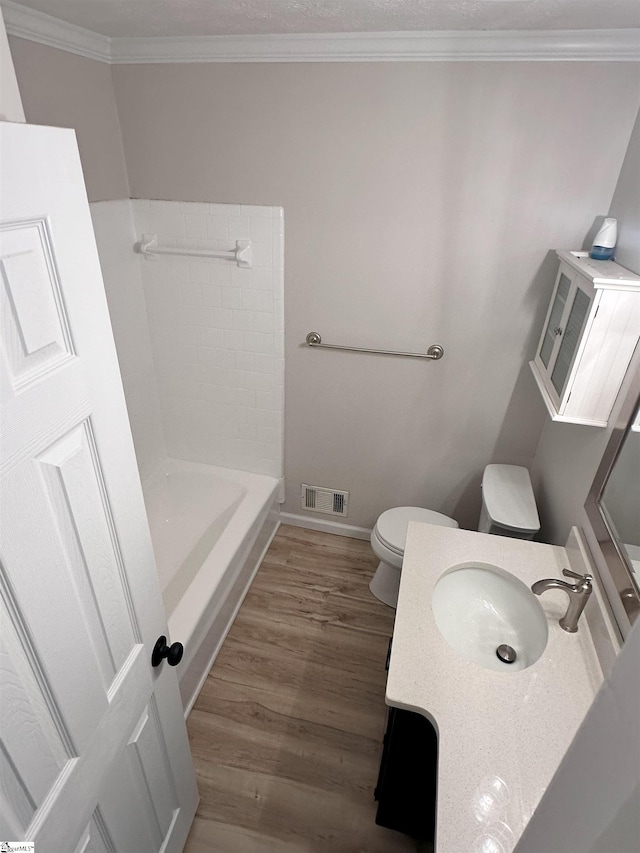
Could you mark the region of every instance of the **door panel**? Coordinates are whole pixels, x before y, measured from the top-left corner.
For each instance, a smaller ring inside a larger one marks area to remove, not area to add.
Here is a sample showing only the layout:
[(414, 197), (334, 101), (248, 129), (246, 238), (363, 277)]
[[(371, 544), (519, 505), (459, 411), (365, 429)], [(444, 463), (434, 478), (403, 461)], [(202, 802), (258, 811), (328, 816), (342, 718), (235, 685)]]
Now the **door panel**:
[(160, 837), (164, 838), (168, 832), (178, 807), (178, 800), (173, 784), (172, 775), (168, 773), (169, 765), (162, 737), (155, 700), (152, 699), (129, 742), (129, 749), (136, 763), (140, 777), (149, 793)]
[[(97, 658), (92, 631), (97, 625), (97, 617), (89, 600), (83, 608), (81, 593), (74, 582), (75, 567), (68, 557), (70, 548), (61, 539), (60, 532), (64, 522), (56, 524), (56, 509), (44, 487), (37, 460), (27, 460), (10, 471), (2, 480), (0, 539), (2, 546), (2, 566), (7, 587), (6, 602), (14, 616), (14, 628), (22, 644), (35, 654), (45, 695), (53, 700), (51, 711), (61, 728), (61, 735), (68, 746), (70, 758), (76, 756), (90, 743), (96, 723), (107, 709), (106, 689)], [(43, 605), (56, 615), (58, 637), (52, 633), (51, 621), (42, 617)], [(82, 683), (82, 693), (72, 688)]]
[(105, 790), (100, 801), (100, 809), (117, 850), (126, 849), (129, 844), (132, 850), (160, 850), (163, 838), (163, 834), (157, 822), (154, 810), (149, 808), (145, 798), (145, 780), (137, 756), (134, 744), (129, 743), (122, 759), (113, 766), (106, 781)]
[(181, 850), (197, 804), (195, 781), (175, 672), (164, 665), (153, 671), (150, 661), (153, 644), (167, 629), (78, 155), (72, 131), (2, 123), (0, 238), (1, 377), (0, 446), (0, 596), (2, 608), (0, 765), (6, 785), (0, 811), (0, 837), (31, 841), (48, 853), (176, 853)]
[(1, 264), (3, 282), (2, 305), (2, 332), (14, 387), (17, 391), (74, 356), (73, 349), (65, 316), (59, 284), (50, 247), (51, 243), (46, 221), (3, 223), (3, 256)]
[(67, 555), (67, 562), (77, 568), (73, 579), (77, 588), (83, 587), (81, 596), (97, 614), (91, 634), (103, 665), (105, 683), (109, 686), (128, 655), (133, 641), (140, 636), (131, 609), (127, 604), (130, 595), (124, 574), (123, 560), (114, 530), (112, 516), (90, 423), (88, 419), (37, 457), (41, 467), (41, 474), (59, 525), (65, 527), (62, 538), (74, 552)]
[(83, 833), (74, 853), (115, 853), (115, 847), (112, 840), (109, 835), (99, 809), (97, 809), (94, 814), (90, 823)]
[(45, 692), (37, 680), (24, 649), (3, 602), (0, 612), (2, 635), (0, 642), (0, 675), (3, 709), (2, 740), (0, 744), (1, 775), (9, 800), (13, 803), (17, 825), (24, 831), (65, 765), (72, 756), (55, 718), (55, 709), (45, 701)]

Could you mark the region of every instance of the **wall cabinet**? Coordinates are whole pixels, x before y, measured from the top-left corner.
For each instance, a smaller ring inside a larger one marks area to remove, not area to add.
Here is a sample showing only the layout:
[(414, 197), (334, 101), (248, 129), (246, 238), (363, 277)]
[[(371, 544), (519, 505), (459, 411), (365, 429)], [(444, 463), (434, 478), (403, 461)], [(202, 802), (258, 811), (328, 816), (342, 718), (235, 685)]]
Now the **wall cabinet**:
[(596, 261), (589, 258), (587, 253), (559, 251), (560, 266), (536, 355), (530, 366), (552, 419), (560, 421), (605, 427), (634, 350), (640, 338), (640, 277), (611, 261)]

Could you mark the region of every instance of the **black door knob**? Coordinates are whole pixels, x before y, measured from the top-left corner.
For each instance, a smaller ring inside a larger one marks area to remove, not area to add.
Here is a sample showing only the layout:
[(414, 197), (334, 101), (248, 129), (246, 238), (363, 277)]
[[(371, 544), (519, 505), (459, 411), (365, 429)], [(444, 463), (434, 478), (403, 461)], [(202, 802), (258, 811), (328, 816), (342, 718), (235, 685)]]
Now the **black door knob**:
[(173, 643), (171, 646), (167, 645), (167, 638), (163, 635), (158, 638), (153, 650), (151, 662), (153, 667), (158, 667), (165, 657), (170, 666), (176, 666), (181, 660), (183, 655), (184, 649), (182, 644), (178, 642)]

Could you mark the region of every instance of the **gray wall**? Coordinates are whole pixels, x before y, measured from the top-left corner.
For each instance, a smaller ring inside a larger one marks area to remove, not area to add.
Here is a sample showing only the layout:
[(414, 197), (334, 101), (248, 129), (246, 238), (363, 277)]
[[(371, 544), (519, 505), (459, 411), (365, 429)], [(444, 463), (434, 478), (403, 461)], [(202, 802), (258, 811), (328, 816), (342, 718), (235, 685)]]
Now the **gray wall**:
[[(350, 523), (370, 527), (381, 510), (393, 505), (419, 503), (454, 514), (466, 526), (476, 526), (479, 508), (479, 477), (487, 461), (530, 464), (545, 414), (525, 361), (533, 352), (553, 280), (553, 247), (580, 247), (596, 216), (607, 213), (638, 106), (637, 68), (617, 63), (349, 63), (341, 64), (217, 64), (114, 66), (113, 74), (132, 192), (137, 197), (284, 205), (285, 212), (286, 398), (286, 511), (299, 512), (300, 482), (351, 490)], [(305, 349), (301, 344), (309, 330), (318, 330), (326, 341), (419, 351), (435, 341), (446, 347), (445, 359), (435, 363)]]
[(0, 120), (18, 122), (25, 122), (25, 117), (9, 46), (3, 16), (0, 8)]
[[(554, 422), (548, 417), (542, 431), (532, 467), (532, 477), (541, 508), (543, 540), (564, 545), (571, 525), (584, 522), (583, 506), (610, 435), (632, 374), (640, 368), (640, 351), (636, 350), (634, 361), (619, 395), (607, 429)], [(616, 260), (640, 274), (640, 143), (640, 117), (636, 121), (615, 190), (609, 213), (619, 219), (620, 229)]]
[[(210, 64), (106, 66), (13, 38), (12, 43), (28, 120), (76, 126), (91, 199), (127, 195), (119, 145), (121, 125), (132, 197), (285, 206), (286, 419), (287, 511), (298, 512), (301, 481), (351, 491), (349, 523), (369, 527), (380, 511), (392, 505), (421, 504), (452, 514), (466, 527), (478, 523), (480, 472), (489, 461), (530, 465), (546, 414), (525, 362), (533, 353), (553, 281), (553, 247), (580, 247), (597, 216), (607, 213), (639, 101), (635, 66), (622, 63), (451, 63)], [(308, 349), (301, 344), (309, 330), (319, 330), (326, 341), (420, 352), (437, 341), (447, 353), (438, 363)]]
[(129, 198), (129, 190), (118, 115), (109, 65), (19, 38), (10, 37), (9, 41), (27, 122), (35, 124), (75, 128), (89, 201)]
[[(637, 839), (638, 764), (635, 752), (629, 748), (637, 732), (636, 704), (640, 653), (640, 625), (637, 625), (618, 660), (615, 669), (605, 684), (518, 845), (518, 853), (547, 853), (551, 849), (574, 849), (576, 844), (592, 853), (606, 849), (631, 850)], [(539, 449), (537, 458), (539, 474), (547, 481), (568, 482), (569, 518), (583, 499), (581, 483), (592, 476), (590, 470), (583, 474), (575, 460), (570, 465), (561, 450), (569, 451), (573, 442), (580, 447), (576, 461), (596, 466), (606, 439), (603, 431), (576, 432), (572, 437), (567, 426), (566, 439), (556, 456), (546, 467), (543, 463), (544, 453)], [(610, 213), (622, 217), (617, 205), (621, 197), (633, 200), (638, 191), (637, 171), (628, 177), (631, 154), (627, 154)], [(92, 158), (96, 150), (90, 146), (85, 149), (85, 169), (91, 172), (93, 181), (100, 169), (100, 157)], [(43, 89), (57, 84), (49, 75), (46, 65), (39, 69)], [(495, 285), (496, 301), (509, 291), (501, 278)], [(122, 179), (116, 168), (111, 174), (111, 185), (114, 189)], [(554, 217), (554, 211), (534, 208), (539, 216)], [(73, 99), (74, 87), (57, 95)], [(451, 233), (451, 223), (445, 219), (443, 230)], [(638, 145), (637, 124), (633, 143)], [(584, 176), (576, 172), (576, 181), (581, 181)], [(438, 448), (431, 448), (428, 455), (433, 456)], [(14, 112), (8, 117), (17, 120), (14, 103)], [(31, 120), (38, 121), (35, 108)], [(10, 67), (10, 61), (5, 65), (3, 56), (3, 70)], [(624, 120), (619, 133), (624, 137)], [(589, 442), (589, 435), (601, 438)], [(353, 401), (344, 399), (343, 408)], [(396, 431), (395, 438), (399, 443), (402, 439)], [(576, 828), (583, 834), (579, 839), (576, 834)], [(475, 300), (466, 309), (473, 310)], [(622, 103), (618, 108), (625, 114)], [(557, 462), (557, 473), (552, 469)], [(80, 116), (77, 121), (84, 127)]]
[(632, 134), (627, 152), (610, 208), (609, 215), (618, 218), (618, 241), (615, 256), (617, 262), (640, 274), (640, 111), (639, 111)]

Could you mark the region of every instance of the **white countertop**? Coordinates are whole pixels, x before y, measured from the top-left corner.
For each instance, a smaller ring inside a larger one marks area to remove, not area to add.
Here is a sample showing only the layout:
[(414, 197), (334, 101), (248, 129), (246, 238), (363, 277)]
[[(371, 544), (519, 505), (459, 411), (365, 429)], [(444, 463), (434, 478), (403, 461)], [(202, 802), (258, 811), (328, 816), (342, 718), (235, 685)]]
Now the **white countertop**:
[(443, 639), (431, 612), (432, 590), (442, 573), (458, 564), (475, 561), (498, 565), (530, 586), (536, 580), (552, 577), (562, 578), (562, 568), (570, 568), (565, 548), (413, 522), (408, 530), (385, 699), (389, 705), (421, 712), (435, 724), (438, 734), (438, 792), (436, 830), (436, 853), (511, 853), (586, 713), (603, 678), (584, 614), (574, 635), (561, 630), (558, 623), (568, 604), (567, 593), (551, 589), (538, 598), (548, 619), (549, 638), (545, 651), (534, 665), (519, 671), (490, 671), (463, 658)]

